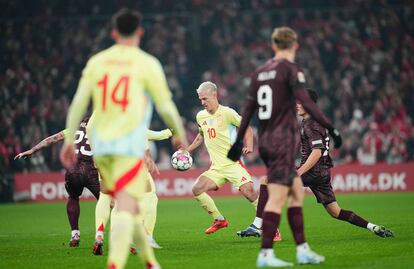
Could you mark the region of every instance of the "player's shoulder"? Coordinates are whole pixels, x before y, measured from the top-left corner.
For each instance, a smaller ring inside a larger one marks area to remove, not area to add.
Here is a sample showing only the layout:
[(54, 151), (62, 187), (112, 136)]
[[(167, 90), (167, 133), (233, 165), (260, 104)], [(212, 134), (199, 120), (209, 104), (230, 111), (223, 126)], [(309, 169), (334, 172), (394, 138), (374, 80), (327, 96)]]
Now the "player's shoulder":
[(318, 122), (313, 118), (309, 118), (309, 119), (305, 121), (305, 126), (306, 126), (310, 129), (317, 131), (321, 133), (325, 132), (326, 129)]
[(289, 61), (285, 59), (277, 59), (271, 58), (264, 63), (255, 70), (252, 75), (252, 79), (259, 81), (263, 81), (273, 79), (276, 77), (276, 73), (282, 72), (283, 73), (290, 70), (298, 70), (299, 68), (297, 64)]
[(150, 64), (156, 65), (160, 65), (161, 64), (158, 58), (157, 58), (153, 55), (139, 48), (138, 47), (137, 52), (138, 56), (140, 57), (146, 62)]
[(228, 106), (220, 105), (220, 107), (222, 111), (222, 113), (229, 114), (238, 114), (236, 110)]
[(198, 122), (200, 119), (205, 118), (209, 116), (209, 114), (206, 109), (204, 109), (200, 111), (196, 114), (196, 121)]

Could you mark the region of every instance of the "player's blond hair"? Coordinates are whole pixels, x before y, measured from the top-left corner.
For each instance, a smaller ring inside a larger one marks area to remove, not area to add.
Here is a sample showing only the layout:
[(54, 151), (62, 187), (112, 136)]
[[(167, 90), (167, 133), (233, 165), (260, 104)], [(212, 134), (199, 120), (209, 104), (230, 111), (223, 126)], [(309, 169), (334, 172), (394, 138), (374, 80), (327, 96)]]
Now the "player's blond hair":
[(217, 85), (210, 81), (206, 81), (202, 83), (201, 83), (197, 89), (197, 93), (200, 93), (206, 91), (213, 92), (217, 92)]
[(272, 38), (272, 42), (280, 49), (289, 49), (293, 47), (297, 42), (297, 38), (298, 38), (297, 34), (293, 29), (289, 27), (283, 26), (284, 27), (280, 27), (274, 28), (271, 38)]

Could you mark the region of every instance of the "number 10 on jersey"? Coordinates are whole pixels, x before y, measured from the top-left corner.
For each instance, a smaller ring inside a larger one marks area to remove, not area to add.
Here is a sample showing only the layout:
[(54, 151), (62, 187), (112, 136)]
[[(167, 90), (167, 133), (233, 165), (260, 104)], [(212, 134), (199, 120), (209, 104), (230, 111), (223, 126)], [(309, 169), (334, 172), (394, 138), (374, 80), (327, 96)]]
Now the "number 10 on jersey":
[[(128, 104), (129, 79), (129, 76), (124, 75), (119, 78), (114, 88), (111, 89), (111, 99), (110, 99), (114, 104), (122, 106), (122, 110), (124, 113)], [(107, 104), (108, 86), (108, 82), (109, 78), (108, 74), (104, 74), (103, 78), (97, 83), (100, 88), (101, 88), (103, 92), (102, 101), (102, 110), (105, 111), (106, 109)]]

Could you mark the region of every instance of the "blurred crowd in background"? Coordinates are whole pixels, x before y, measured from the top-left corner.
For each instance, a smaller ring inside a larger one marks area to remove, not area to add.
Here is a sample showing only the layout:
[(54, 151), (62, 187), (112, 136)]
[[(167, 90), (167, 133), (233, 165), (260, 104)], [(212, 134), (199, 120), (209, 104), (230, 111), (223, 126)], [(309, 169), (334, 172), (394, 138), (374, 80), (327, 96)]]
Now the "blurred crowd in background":
[[(320, 97), (318, 103), (342, 133), (345, 145), (339, 150), (332, 150), (331, 154), (336, 164), (351, 163), (373, 164), (378, 162), (399, 163), (414, 160), (414, 52), (414, 6), (407, 1), (327, 1), (283, 0), (227, 1), (205, 0), (167, 1), (93, 1), (46, 1), (39, 5), (31, 1), (0, 1), (3, 8), (0, 12), (1, 51), (0, 84), (0, 170), (9, 172), (62, 170), (58, 156), (61, 144), (49, 147), (26, 160), (13, 161), (15, 155), (30, 148), (46, 137), (64, 129), (67, 110), (86, 60), (93, 54), (111, 45), (110, 32), (110, 16), (121, 7), (127, 6), (139, 9), (144, 15), (145, 34), (141, 47), (161, 60), (178, 108), (184, 120), (190, 142), (194, 139), (198, 131), (194, 119), (197, 112), (202, 109), (195, 90), (202, 81), (211, 80), (219, 86), (219, 99), (222, 104), (231, 106), (240, 112), (249, 83), (249, 75), (261, 64), (272, 56), (270, 37), (274, 26), (288, 25), (298, 31), (300, 46), (296, 61), (305, 69), (308, 86), (317, 91)], [(168, 168), (172, 149), (168, 140), (151, 146), (160, 168)], [(206, 152), (203, 148), (193, 155), (196, 165), (206, 167), (210, 161)], [(157, 130), (165, 127), (156, 115), (150, 128)], [(256, 147), (255, 152), (246, 158), (248, 163), (260, 163)]]

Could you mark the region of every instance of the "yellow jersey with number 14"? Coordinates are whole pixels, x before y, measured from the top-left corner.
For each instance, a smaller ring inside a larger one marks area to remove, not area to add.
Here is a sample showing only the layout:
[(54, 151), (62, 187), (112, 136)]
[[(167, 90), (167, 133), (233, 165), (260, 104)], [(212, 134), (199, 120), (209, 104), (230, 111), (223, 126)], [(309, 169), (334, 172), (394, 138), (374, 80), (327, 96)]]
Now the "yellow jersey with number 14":
[(220, 105), (214, 114), (211, 114), (204, 109), (197, 114), (196, 119), (200, 132), (204, 138), (204, 142), (210, 157), (212, 164), (211, 169), (221, 168), (236, 163), (227, 158), (227, 153), (235, 140), (237, 135), (237, 127), (239, 127), (241, 122), (241, 116), (232, 108)]
[(88, 103), (92, 98), (94, 114), (88, 126), (88, 134), (95, 156), (112, 155), (121, 155), (142, 157), (144, 152), (147, 139), (147, 134), (146, 130), (152, 115), (152, 101), (156, 106), (167, 100), (171, 99), (171, 94), (168, 88), (163, 70), (159, 62), (156, 58), (136, 47), (117, 44), (91, 57), (83, 71), (82, 75), (73, 103), (74, 108), (70, 111), (74, 115), (69, 115), (67, 125), (70, 132), (73, 127), (74, 117), (77, 121), (78, 114), (82, 115), (86, 109)]

